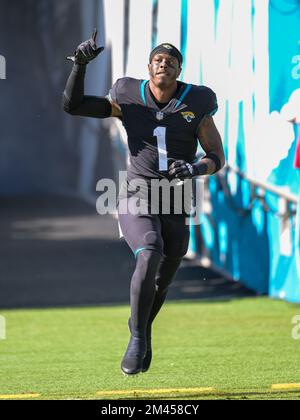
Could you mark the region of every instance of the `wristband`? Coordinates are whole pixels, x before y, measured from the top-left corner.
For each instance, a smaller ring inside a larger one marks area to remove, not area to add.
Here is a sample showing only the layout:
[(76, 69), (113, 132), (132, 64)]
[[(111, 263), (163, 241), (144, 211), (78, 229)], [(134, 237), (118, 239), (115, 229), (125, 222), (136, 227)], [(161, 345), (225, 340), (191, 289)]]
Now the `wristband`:
[(214, 174), (220, 170), (222, 166), (219, 158), (215, 153), (211, 152), (209, 153), (203, 157), (203, 159), (208, 158), (206, 159), (211, 159), (215, 164), (216, 168), (214, 172), (211, 174)]

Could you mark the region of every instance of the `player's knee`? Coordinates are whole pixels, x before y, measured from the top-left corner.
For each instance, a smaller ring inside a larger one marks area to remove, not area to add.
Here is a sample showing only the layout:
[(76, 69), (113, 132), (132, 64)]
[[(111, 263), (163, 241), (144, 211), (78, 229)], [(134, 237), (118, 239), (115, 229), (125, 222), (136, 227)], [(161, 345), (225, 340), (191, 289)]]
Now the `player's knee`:
[(157, 293), (162, 294), (166, 293), (170, 285), (171, 284), (178, 269), (182, 260), (182, 257), (175, 257), (175, 258), (164, 256), (163, 259), (160, 269), (160, 271), (158, 274), (156, 278), (156, 282), (155, 286), (156, 290)]
[(148, 249), (154, 250), (162, 256), (163, 254), (163, 250), (164, 246), (162, 236), (155, 231), (149, 231), (144, 235), (142, 243), (143, 243), (143, 248)]
[(172, 243), (166, 244), (164, 251), (165, 256), (170, 259), (182, 259), (186, 254), (188, 250), (189, 242), (189, 236), (186, 236), (183, 240), (173, 241)]
[(180, 248), (178, 248), (170, 249), (169, 251), (165, 252), (165, 254), (168, 258), (176, 260), (177, 259), (182, 259), (186, 254), (188, 250), (188, 245)]

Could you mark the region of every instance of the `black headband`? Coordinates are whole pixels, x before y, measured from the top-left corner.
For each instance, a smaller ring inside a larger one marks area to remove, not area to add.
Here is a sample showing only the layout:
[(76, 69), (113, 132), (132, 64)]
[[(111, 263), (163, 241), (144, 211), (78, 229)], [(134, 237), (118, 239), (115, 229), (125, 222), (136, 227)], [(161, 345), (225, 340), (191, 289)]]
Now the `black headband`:
[(174, 46), (173, 45), (168, 43), (158, 45), (156, 48), (154, 48), (150, 54), (149, 62), (151, 63), (154, 56), (155, 55), (161, 53), (165, 53), (177, 58), (178, 61), (181, 67), (183, 60), (183, 59), (182, 55), (178, 49)]

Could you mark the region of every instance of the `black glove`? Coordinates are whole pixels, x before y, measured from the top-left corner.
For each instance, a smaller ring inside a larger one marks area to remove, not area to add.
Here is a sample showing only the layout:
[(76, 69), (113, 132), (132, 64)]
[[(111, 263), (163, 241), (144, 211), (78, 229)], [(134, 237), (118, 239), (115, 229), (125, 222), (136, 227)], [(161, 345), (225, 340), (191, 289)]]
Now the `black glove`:
[(188, 163), (183, 160), (176, 160), (170, 165), (169, 170), (169, 174), (171, 177), (180, 179), (180, 180), (193, 178), (194, 174), (194, 169), (193, 165)]
[(101, 47), (97, 48), (96, 41), (97, 33), (97, 29), (94, 29), (94, 31), (91, 38), (88, 40), (80, 44), (75, 51), (74, 56), (69, 56), (65, 58), (75, 63), (76, 64), (85, 65), (96, 58), (104, 49), (104, 47)]

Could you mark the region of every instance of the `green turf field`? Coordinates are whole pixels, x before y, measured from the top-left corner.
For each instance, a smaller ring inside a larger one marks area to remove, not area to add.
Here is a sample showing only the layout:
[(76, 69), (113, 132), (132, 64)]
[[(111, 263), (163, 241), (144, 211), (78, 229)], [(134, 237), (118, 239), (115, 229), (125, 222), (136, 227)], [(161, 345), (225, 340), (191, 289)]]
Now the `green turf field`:
[[(149, 372), (132, 377), (122, 375), (119, 365), (128, 341), (127, 320), (129, 313), (129, 306), (65, 309), (0, 311), (0, 315), (5, 316), (7, 325), (7, 339), (0, 341), (0, 398), (75, 399), (118, 399), (122, 398), (169, 399), (267, 399), (300, 399), (300, 340), (292, 339), (292, 318), (300, 313), (300, 306), (262, 298), (250, 298), (223, 302), (174, 302), (166, 304), (155, 324), (153, 341), (154, 357), (152, 366)], [(277, 384), (295, 384), (275, 390), (270, 387)]]

